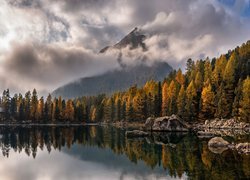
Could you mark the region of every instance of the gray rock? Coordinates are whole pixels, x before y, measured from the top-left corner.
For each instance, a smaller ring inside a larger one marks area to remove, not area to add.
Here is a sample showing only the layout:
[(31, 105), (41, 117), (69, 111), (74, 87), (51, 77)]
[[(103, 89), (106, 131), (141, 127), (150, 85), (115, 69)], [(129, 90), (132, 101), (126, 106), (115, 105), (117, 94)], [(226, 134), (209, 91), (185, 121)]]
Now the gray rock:
[(202, 138), (211, 138), (215, 136), (214, 133), (203, 131), (199, 131), (197, 132), (198, 138), (204, 139)]
[(149, 136), (149, 133), (142, 131), (138, 130), (134, 130), (132, 131), (126, 131), (126, 134), (125, 132), (126, 137), (130, 138), (143, 137)]
[(147, 118), (147, 119), (145, 123), (145, 126), (146, 130), (152, 130), (152, 127), (154, 123), (155, 119), (156, 118), (151, 117)]
[(230, 142), (225, 141), (223, 138), (219, 137), (215, 137), (211, 139), (210, 139), (208, 143), (208, 149), (212, 152), (217, 154), (221, 154), (223, 152), (228, 149), (229, 143)]
[(236, 145), (235, 148), (239, 153), (249, 154), (250, 152), (250, 143), (240, 143)]
[(239, 122), (235, 119), (234, 118), (228, 119), (219, 119), (217, 118), (213, 120), (206, 120), (204, 126), (206, 127), (204, 128), (220, 129), (246, 129), (250, 127), (250, 124), (249, 123)]
[(213, 147), (228, 147), (229, 143), (230, 142), (225, 141), (222, 137), (215, 137), (211, 139), (210, 139), (208, 143), (208, 146)]
[(154, 121), (152, 128), (153, 131), (169, 131), (184, 132), (188, 131), (188, 126), (184, 123), (181, 120), (178, 116), (174, 115), (170, 116), (168, 116), (156, 118)]

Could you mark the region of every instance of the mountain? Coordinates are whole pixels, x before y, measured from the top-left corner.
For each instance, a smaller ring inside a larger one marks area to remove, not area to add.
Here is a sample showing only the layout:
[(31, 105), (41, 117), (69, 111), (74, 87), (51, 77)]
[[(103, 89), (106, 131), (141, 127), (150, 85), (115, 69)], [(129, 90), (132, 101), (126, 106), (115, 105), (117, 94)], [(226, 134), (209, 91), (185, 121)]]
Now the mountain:
[[(110, 71), (100, 75), (89, 77), (81, 78), (75, 81), (65, 85), (53, 91), (52, 95), (56, 97), (61, 96), (65, 98), (73, 98), (83, 96), (87, 96), (100, 94), (104, 93), (109, 94), (113, 93), (117, 91), (123, 91), (133, 85), (143, 86), (148, 80), (152, 80), (161, 81), (173, 70), (171, 66), (166, 62), (160, 61), (155, 62), (150, 66), (140, 60), (134, 64), (138, 65), (123, 66), (118, 70)], [(136, 28), (132, 31), (116, 44), (112, 46), (108, 46), (100, 50), (100, 54), (104, 53), (112, 49), (117, 49), (119, 50), (128, 46), (131, 49), (142, 48), (144, 52), (148, 50), (144, 42), (146, 38), (138, 28)]]
[(65, 98), (73, 98), (83, 96), (95, 95), (99, 94), (104, 93), (110, 94), (117, 91), (121, 91), (125, 90), (131, 86), (136, 84), (140, 86), (144, 85), (147, 81), (153, 79), (153, 80), (162, 81), (173, 69), (165, 62), (155, 62), (152, 66), (148, 66), (144, 64), (137, 65), (132, 67), (128, 66), (120, 70), (111, 71), (97, 76), (82, 78), (74, 82), (72, 82), (57, 89), (51, 94), (56, 97), (61, 96)]
[(147, 37), (143, 34), (142, 34), (140, 30), (136, 27), (136, 28), (123, 38), (123, 39), (113, 46), (107, 46), (100, 50), (100, 53), (104, 53), (109, 50), (113, 48), (114, 49), (120, 49), (125, 48), (129, 45), (131, 50), (140, 47), (145, 51), (147, 50), (145, 43), (143, 42), (146, 38)]

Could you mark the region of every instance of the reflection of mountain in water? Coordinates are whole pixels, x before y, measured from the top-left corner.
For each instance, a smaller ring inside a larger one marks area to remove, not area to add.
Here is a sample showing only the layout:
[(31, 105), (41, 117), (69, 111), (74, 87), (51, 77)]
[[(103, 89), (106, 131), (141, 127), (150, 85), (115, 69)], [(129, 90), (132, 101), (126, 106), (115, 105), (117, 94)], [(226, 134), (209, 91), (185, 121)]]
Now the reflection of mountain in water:
[(146, 177), (151, 174), (153, 173), (159, 177), (163, 177), (167, 175), (167, 172), (164, 171), (164, 169), (158, 166), (153, 169), (149, 168), (142, 160), (137, 161), (137, 163), (131, 163), (131, 162), (125, 154), (114, 154), (113, 150), (108, 149), (104, 149), (96, 147), (90, 146), (85, 146), (77, 145), (78, 144), (71, 146), (71, 149), (65, 148), (62, 149), (63, 152), (69, 155), (81, 160), (99, 164), (104, 166), (109, 169), (112, 169), (119, 170), (124, 173), (124, 175), (128, 173), (131, 174), (136, 174), (140, 177)]
[(186, 175), (191, 179), (250, 179), (250, 156), (239, 154), (230, 150), (226, 151), (221, 154), (215, 154), (209, 151), (207, 145), (207, 141), (201, 141), (195, 135), (189, 134), (171, 134), (166, 133), (154, 134), (149, 139), (126, 139), (124, 130), (118, 129), (111, 127), (89, 126), (63, 127), (44, 127), (40, 126), (36, 127), (19, 127), (9, 126), (11, 127), (0, 126), (0, 146), (3, 156), (8, 157), (11, 149), (15, 152), (19, 152), (24, 151), (27, 155), (35, 158), (39, 149), (50, 151), (57, 150), (81, 160), (98, 164), (110, 168), (120, 170), (125, 173), (130, 172), (137, 174), (141, 177), (148, 176), (151, 172), (160, 176), (168, 174), (172, 177), (182, 177)]

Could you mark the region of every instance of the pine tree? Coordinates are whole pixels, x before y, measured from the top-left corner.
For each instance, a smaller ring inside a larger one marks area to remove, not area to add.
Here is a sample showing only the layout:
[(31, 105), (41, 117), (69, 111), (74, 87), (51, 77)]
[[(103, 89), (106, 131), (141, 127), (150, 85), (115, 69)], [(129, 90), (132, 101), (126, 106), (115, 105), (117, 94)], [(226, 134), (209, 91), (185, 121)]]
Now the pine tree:
[(10, 109), (10, 113), (12, 117), (16, 119), (17, 117), (18, 103), (18, 96), (16, 93), (12, 99), (11, 97)]
[(38, 118), (39, 120), (43, 120), (44, 118), (44, 100), (42, 96), (39, 100), (38, 107)]
[(54, 101), (53, 105), (54, 103), (54, 107), (53, 120), (59, 121), (58, 120), (60, 119), (60, 115), (59, 102), (57, 98), (55, 98)]
[(8, 120), (10, 116), (10, 107), (11, 101), (9, 89), (3, 91), (2, 102), (3, 107), (5, 116)]
[(31, 94), (29, 90), (27, 93), (26, 91), (25, 97), (24, 112), (25, 116), (25, 120), (30, 120), (31, 104), (30, 106), (31, 102)]
[(51, 94), (49, 94), (46, 100), (47, 111), (46, 112), (47, 114), (46, 119), (47, 117), (46, 121), (51, 121), (52, 120), (53, 110), (53, 105), (52, 98)]
[(35, 88), (32, 93), (31, 102), (31, 109), (30, 107), (31, 111), (31, 116), (30, 116), (33, 121), (36, 120), (37, 120), (38, 116), (37, 109), (38, 111), (38, 101), (37, 92)]

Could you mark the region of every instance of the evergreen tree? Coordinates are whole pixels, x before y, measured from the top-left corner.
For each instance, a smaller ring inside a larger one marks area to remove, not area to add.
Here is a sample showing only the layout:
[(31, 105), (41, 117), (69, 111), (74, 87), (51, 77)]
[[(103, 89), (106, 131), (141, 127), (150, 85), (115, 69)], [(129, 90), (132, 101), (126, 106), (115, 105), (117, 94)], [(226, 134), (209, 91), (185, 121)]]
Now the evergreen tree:
[(30, 106), (31, 102), (31, 94), (29, 90), (28, 92), (26, 92), (25, 96), (24, 111), (25, 116), (25, 120), (30, 120), (31, 111), (30, 107), (31, 109), (31, 104)]
[(43, 120), (44, 118), (44, 100), (42, 96), (39, 100), (38, 107), (38, 118), (39, 120)]
[(38, 111), (37, 113), (38, 109), (38, 101), (37, 92), (35, 88), (32, 93), (31, 102), (31, 109), (30, 107), (31, 111), (31, 116), (30, 116), (33, 121), (38, 119)]
[(10, 107), (11, 101), (9, 89), (3, 91), (2, 102), (3, 107), (5, 116), (8, 120), (10, 117)]
[(18, 105), (17, 106), (18, 102), (18, 96), (16, 93), (13, 98), (11, 98), (10, 108), (10, 112), (11, 116), (15, 119), (17, 119), (17, 115)]

